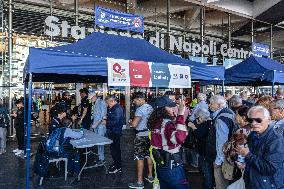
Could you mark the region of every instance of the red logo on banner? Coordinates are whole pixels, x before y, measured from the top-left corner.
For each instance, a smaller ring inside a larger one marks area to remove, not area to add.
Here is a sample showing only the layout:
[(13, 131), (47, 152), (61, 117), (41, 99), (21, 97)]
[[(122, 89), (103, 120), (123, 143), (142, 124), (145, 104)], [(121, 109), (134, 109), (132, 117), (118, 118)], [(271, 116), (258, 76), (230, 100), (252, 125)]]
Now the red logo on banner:
[(130, 79), (131, 86), (148, 87), (150, 81), (151, 75), (149, 67), (148, 62), (138, 61), (130, 61), (129, 65), (129, 69)]

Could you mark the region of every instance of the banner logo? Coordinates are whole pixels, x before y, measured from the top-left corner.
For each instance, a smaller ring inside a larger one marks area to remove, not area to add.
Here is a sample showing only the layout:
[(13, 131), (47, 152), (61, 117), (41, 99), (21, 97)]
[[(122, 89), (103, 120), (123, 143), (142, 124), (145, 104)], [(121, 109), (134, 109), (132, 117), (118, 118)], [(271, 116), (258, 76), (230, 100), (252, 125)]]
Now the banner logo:
[(267, 45), (259, 43), (252, 43), (252, 51), (254, 54), (254, 55), (258, 56), (262, 57), (260, 56), (265, 56), (269, 57), (270, 56), (270, 52), (269, 45)]
[(120, 12), (113, 10), (97, 6), (96, 8), (95, 15), (95, 24), (99, 26), (102, 26), (111, 28), (115, 28), (119, 29), (132, 31), (142, 33), (144, 32), (144, 27), (143, 18), (144, 17), (131, 14)]

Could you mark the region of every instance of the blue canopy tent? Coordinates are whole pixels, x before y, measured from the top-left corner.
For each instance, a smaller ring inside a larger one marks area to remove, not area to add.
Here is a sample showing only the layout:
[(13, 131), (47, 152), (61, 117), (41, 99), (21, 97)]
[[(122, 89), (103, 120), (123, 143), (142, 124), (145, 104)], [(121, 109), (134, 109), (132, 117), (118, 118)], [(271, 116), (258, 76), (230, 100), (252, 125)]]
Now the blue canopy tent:
[(242, 62), (230, 68), (225, 70), (225, 84), (228, 85), (238, 85), (245, 86), (243, 85), (257, 86), (266, 85), (283, 84), (284, 82), (284, 65), (283, 65), (276, 61), (269, 58), (258, 57), (254, 56), (251, 56)]
[[(84, 39), (68, 45), (42, 49), (37, 49), (31, 48), (25, 69), (25, 73), (33, 73), (33, 81), (46, 81), (46, 79), (50, 80), (66, 82), (71, 82), (70, 79), (73, 80), (83, 81), (81, 79), (86, 79), (86, 76), (92, 76), (87, 79), (95, 78), (93, 76), (107, 76), (107, 63), (106, 58), (110, 58), (151, 62), (171, 64), (180, 64), (189, 65), (191, 68), (191, 76), (192, 80), (199, 81), (224, 80), (224, 73), (225, 71), (223, 66), (207, 66), (201, 63), (196, 62), (178, 57), (156, 47), (145, 40), (136, 38), (133, 38), (96, 32), (88, 36)], [(73, 73), (74, 77), (57, 76), (59, 74), (63, 75), (65, 74), (69, 75)]]
[(192, 80), (204, 80), (208, 81), (215, 80), (224, 80), (224, 67), (207, 67), (206, 65), (178, 57), (160, 49), (154, 46), (145, 40), (126, 37), (95, 32), (88, 36), (84, 39), (72, 44), (50, 48), (40, 49), (30, 48), (29, 54), (24, 71), (25, 85), (29, 82), (28, 86), (29, 88), (28, 111), (28, 116), (25, 122), (27, 123), (27, 145), (26, 150), (27, 154), (26, 175), (26, 187), (29, 188), (29, 171), (30, 151), (31, 105), (32, 101), (31, 97), (32, 93), (32, 81), (39, 81), (62, 82), (107, 82), (107, 58), (143, 61), (170, 64), (179, 64), (191, 66), (191, 76)]

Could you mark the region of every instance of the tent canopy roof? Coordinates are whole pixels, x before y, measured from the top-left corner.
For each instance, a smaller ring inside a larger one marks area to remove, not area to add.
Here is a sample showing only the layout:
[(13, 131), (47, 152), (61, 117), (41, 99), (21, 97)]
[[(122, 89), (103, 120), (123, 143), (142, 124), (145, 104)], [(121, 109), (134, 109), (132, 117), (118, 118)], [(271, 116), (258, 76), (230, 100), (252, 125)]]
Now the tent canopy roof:
[[(88, 75), (107, 76), (107, 63), (106, 58), (110, 58), (130, 60), (135, 60), (160, 63), (173, 64), (181, 64), (191, 66), (191, 76), (193, 80), (224, 80), (224, 66), (209, 66), (196, 62), (178, 57), (156, 47), (143, 39), (133, 38), (96, 32), (94, 32), (84, 39), (72, 44), (42, 49), (37, 49), (31, 48), (30, 51), (25, 70), (26, 74), (29, 72), (35, 74), (34, 79), (36, 80), (40, 80), (44, 79), (44, 74), (69, 74), (85, 76)], [(47, 75), (49, 76), (56, 80), (53, 75)], [(35, 77), (40, 73), (42, 77)]]
[(284, 66), (282, 65), (278, 62), (269, 58), (258, 57), (254, 56), (251, 56), (242, 62), (230, 68), (225, 71), (225, 83), (229, 85), (266, 85), (271, 84), (274, 82), (275, 84), (279, 84), (284, 83)]

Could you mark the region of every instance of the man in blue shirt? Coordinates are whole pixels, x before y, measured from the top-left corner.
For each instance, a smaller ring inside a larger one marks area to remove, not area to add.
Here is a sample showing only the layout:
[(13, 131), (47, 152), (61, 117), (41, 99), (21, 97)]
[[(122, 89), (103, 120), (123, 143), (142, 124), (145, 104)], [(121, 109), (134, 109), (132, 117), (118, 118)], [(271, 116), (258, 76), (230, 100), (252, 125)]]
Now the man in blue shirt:
[(216, 129), (215, 135), (216, 145), (216, 157), (214, 163), (214, 175), (215, 179), (216, 189), (226, 189), (229, 183), (224, 177), (221, 167), (225, 159), (225, 156), (223, 152), (223, 147), (225, 143), (229, 139), (233, 132), (235, 123), (234, 124), (235, 115), (232, 110), (228, 109), (227, 107), (227, 103), (225, 98), (219, 95), (215, 95), (210, 98), (210, 106), (209, 104), (210, 109), (213, 113), (212, 117), (213, 117), (215, 129)]
[[(91, 94), (91, 100), (93, 104), (93, 122), (91, 128), (97, 134), (101, 136), (105, 136), (106, 132), (106, 126), (104, 121), (103, 120), (105, 119), (107, 112), (107, 105), (105, 101), (103, 100), (102, 96), (98, 96), (97, 94)], [(99, 160), (96, 164), (98, 165), (102, 165), (103, 164), (105, 159), (104, 154), (104, 146), (102, 145), (100, 146), (98, 146), (98, 150)]]
[(107, 136), (114, 142), (110, 145), (110, 149), (111, 153), (114, 163), (110, 166), (109, 173), (117, 173), (122, 171), (121, 164), (121, 155), (120, 138), (122, 134), (122, 128), (125, 121), (124, 118), (124, 113), (123, 109), (117, 101), (115, 96), (113, 95), (108, 95), (105, 99), (106, 102), (108, 106), (106, 121), (105, 119), (102, 123), (102, 124), (106, 124), (107, 132)]

